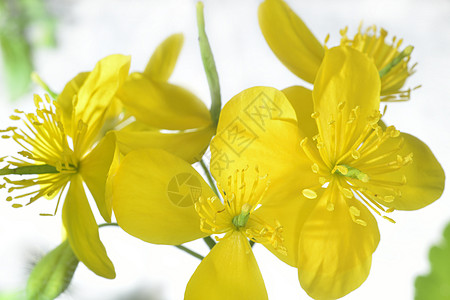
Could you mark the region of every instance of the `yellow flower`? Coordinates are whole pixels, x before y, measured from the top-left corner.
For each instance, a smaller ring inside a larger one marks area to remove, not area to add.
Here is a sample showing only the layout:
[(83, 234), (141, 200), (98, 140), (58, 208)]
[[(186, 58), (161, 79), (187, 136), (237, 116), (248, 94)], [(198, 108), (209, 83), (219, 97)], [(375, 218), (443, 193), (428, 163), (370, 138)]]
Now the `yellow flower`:
[[(313, 93), (301, 87), (291, 87), (287, 92), (289, 100), (279, 91), (269, 88), (252, 88), (241, 93), (227, 103), (222, 111), (216, 135), (211, 144), (212, 153), (211, 170), (217, 181), (224, 180), (235, 169), (247, 164), (258, 164), (260, 171), (271, 178), (271, 184), (265, 196), (267, 216), (280, 221), (283, 226), (284, 245), (287, 249), (288, 257), (278, 257), (291, 265), (298, 267), (300, 283), (309, 295), (316, 299), (335, 299), (345, 295), (360, 286), (368, 276), (371, 264), (371, 257), (379, 242), (378, 224), (369, 209), (391, 221), (386, 215), (395, 210), (414, 210), (424, 207), (439, 198), (444, 188), (444, 173), (439, 163), (426, 145), (415, 137), (400, 132), (392, 126), (385, 128), (379, 124), (380, 81), (376, 67), (366, 55), (349, 47), (342, 46), (327, 50), (315, 80)], [(289, 102), (296, 98), (296, 106), (292, 107)]]
[[(292, 72), (309, 83), (313, 83), (324, 56), (324, 48), (300, 18), (281, 0), (266, 0), (259, 7), (259, 17), (260, 27), (265, 38), (272, 50), (284, 65)], [(411, 45), (400, 52), (402, 39), (397, 40), (395, 36), (391, 42), (386, 41), (387, 31), (381, 28), (378, 34), (375, 26), (370, 27), (363, 32), (360, 25), (357, 33), (352, 39), (347, 36), (347, 28), (341, 30), (341, 45), (346, 45), (365, 53), (373, 59), (378, 69), (383, 75), (381, 79), (381, 101), (409, 101), (411, 89), (401, 90), (408, 77), (413, 74), (415, 65), (408, 66), (412, 49)], [(388, 65), (402, 52), (402, 59), (392, 68)]]
[(183, 34), (174, 34), (161, 43), (151, 57), (143, 73), (131, 73), (118, 95), (128, 113), (132, 115), (136, 121), (116, 132), (118, 145), (122, 153), (126, 154), (132, 150), (148, 148), (159, 148), (170, 152), (192, 163), (200, 160), (209, 143), (214, 131), (210, 114), (204, 103), (193, 94), (181, 87), (167, 82), (173, 71), (183, 43)]
[(218, 238), (219, 242), (203, 260), (188, 283), (184, 299), (268, 299), (263, 280), (247, 239), (267, 245), (281, 256), (286, 254), (281, 235), (281, 225), (274, 219), (266, 217), (267, 210), (263, 204), (264, 194), (269, 184), (268, 178), (260, 175), (257, 169), (247, 168), (234, 171), (233, 175), (218, 184), (224, 200), (222, 202), (189, 163), (165, 151), (157, 149), (135, 150), (125, 156), (114, 177), (113, 192), (113, 207), (118, 223), (126, 232), (147, 242), (158, 244), (177, 245), (213, 234), (224, 234), (223, 238)]
[[(40, 174), (37, 178), (18, 180), (5, 179), (10, 186), (9, 191), (25, 190), (14, 198), (19, 200), (25, 197), (31, 199), (27, 205), (42, 197), (52, 198), (59, 194), (55, 214), (64, 191), (68, 187), (63, 207), (62, 216), (69, 242), (77, 258), (98, 275), (108, 278), (115, 278), (114, 268), (99, 237), (98, 227), (88, 202), (83, 183), (85, 183), (93, 197), (102, 216), (107, 222), (111, 221), (112, 205), (105, 200), (105, 187), (108, 173), (115, 154), (115, 140), (113, 135), (108, 134), (97, 143), (100, 132), (108, 116), (109, 109), (116, 93), (126, 79), (130, 63), (130, 57), (119, 55), (111, 55), (99, 61), (93, 71), (85, 77), (81, 86), (73, 90), (70, 107), (71, 117), (63, 115), (68, 112), (61, 108), (59, 102), (53, 101), (46, 95), (44, 102), (39, 96), (35, 95), (36, 113), (26, 113), (16, 110), (17, 115), (10, 116), (12, 120), (23, 121), (24, 128), (10, 127), (6, 131), (11, 133), (10, 137), (23, 149), (19, 154), (25, 158), (16, 158), (8, 163), (22, 170), (30, 168), (30, 174)], [(13, 207), (22, 207), (22, 203), (14, 203)], [(74, 83), (75, 79), (68, 83), (65, 90)], [(8, 200), (13, 200), (11, 195)]]

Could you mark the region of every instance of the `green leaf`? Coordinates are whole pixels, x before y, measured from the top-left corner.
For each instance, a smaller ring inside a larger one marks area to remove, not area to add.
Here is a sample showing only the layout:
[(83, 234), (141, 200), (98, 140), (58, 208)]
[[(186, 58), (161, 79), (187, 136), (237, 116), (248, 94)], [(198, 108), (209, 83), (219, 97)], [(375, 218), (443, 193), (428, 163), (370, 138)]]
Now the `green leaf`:
[(49, 300), (54, 299), (59, 295), (66, 290), (70, 283), (79, 262), (72, 250), (68, 241), (66, 240), (56, 248), (42, 258), (33, 269), (29, 277), (26, 289), (27, 299), (30, 300)]
[(1, 291), (0, 294), (0, 300), (24, 300), (26, 299), (24, 291)]
[(205, 29), (205, 25), (203, 9), (203, 3), (198, 1), (197, 6), (197, 22), (199, 38), (199, 43), (202, 59), (203, 64), (207, 78), (210, 91), (211, 99), (211, 105), (210, 112), (213, 124), (217, 126), (221, 109), (221, 102), (220, 87), (217, 70), (212, 52)]
[(0, 35), (0, 42), (3, 59), (5, 78), (6, 76), (6, 83), (11, 99), (15, 100), (28, 91), (31, 81), (32, 64), (30, 51), (30, 47), (24, 36), (16, 32), (2, 28), (2, 33)]
[(443, 241), (438, 245), (433, 246), (430, 250), (429, 254), (430, 266), (430, 271), (427, 275), (417, 276), (415, 283), (415, 287), (416, 291), (415, 296), (415, 300), (445, 300), (450, 299), (450, 222), (444, 230)]

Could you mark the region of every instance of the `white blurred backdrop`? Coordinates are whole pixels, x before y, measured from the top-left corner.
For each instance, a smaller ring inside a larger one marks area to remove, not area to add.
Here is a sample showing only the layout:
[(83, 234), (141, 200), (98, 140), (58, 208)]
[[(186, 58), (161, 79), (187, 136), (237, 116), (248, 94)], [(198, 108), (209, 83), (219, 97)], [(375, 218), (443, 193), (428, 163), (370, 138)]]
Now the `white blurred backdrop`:
[[(157, 0), (63, 0), (49, 2), (50, 8), (60, 20), (57, 29), (58, 45), (56, 49), (39, 50), (34, 57), (37, 72), (56, 91), (61, 91), (65, 83), (79, 72), (91, 70), (97, 61), (106, 55), (117, 53), (132, 55), (132, 71), (143, 70), (149, 57), (157, 45), (170, 34), (180, 32), (185, 33), (185, 44), (174, 73), (170, 81), (190, 89), (209, 105), (209, 92), (198, 49), (195, 10), (196, 0)], [(417, 73), (406, 83), (412, 87), (422, 83), (422, 88), (413, 92), (411, 102), (390, 104), (384, 121), (420, 138), (428, 144), (445, 169), (450, 169), (450, 7), (450, 0), (341, 0), (287, 1), (294, 11), (299, 14), (321, 42), (330, 33), (329, 47), (339, 42), (339, 29), (348, 25), (350, 34), (354, 34), (361, 20), (367, 25), (375, 24), (388, 30), (389, 34), (404, 38), (404, 45), (415, 46), (411, 61), (418, 62)], [(182, 299), (187, 282), (200, 261), (173, 247), (151, 245), (130, 236), (117, 227), (100, 228), (101, 237), (116, 268), (117, 279), (109, 280), (98, 277), (80, 263), (69, 290), (59, 298), (88, 300), (101, 299)], [(224, 102), (245, 88), (260, 85), (272, 86), (280, 89), (303, 82), (282, 65), (268, 47), (259, 29), (257, 15), (260, 0), (238, 1), (205, 0), (206, 27), (218, 69)], [(417, 275), (427, 273), (429, 268), (428, 252), (431, 245), (439, 242), (444, 227), (450, 220), (450, 195), (445, 191), (443, 197), (427, 208), (412, 212), (395, 212), (393, 216), (397, 223), (393, 224), (378, 218), (382, 241), (373, 257), (372, 269), (368, 279), (360, 288), (343, 298), (347, 300), (366, 299), (390, 299), (405, 300), (414, 298), (414, 280)], [(43, 199), (26, 208), (14, 209), (6, 201), (6, 191), (0, 191), (0, 291), (4, 291), (24, 288), (32, 262), (59, 244), (61, 237), (61, 208), (55, 217), (40, 217), (39, 213), (52, 211), (56, 203)], [(266, 284), (270, 299), (310, 299), (299, 285), (296, 270), (282, 263), (260, 245), (256, 245), (254, 251)], [(7, 104), (4, 83), (0, 76), (0, 128), (6, 128), (9, 123), (8, 117), (16, 107), (32, 109), (32, 92), (14, 105)], [(6, 140), (0, 140), (0, 157), (10, 154), (12, 150)], [(207, 248), (201, 241), (186, 244), (206, 256)], [(43, 93), (38, 87), (35, 92)]]

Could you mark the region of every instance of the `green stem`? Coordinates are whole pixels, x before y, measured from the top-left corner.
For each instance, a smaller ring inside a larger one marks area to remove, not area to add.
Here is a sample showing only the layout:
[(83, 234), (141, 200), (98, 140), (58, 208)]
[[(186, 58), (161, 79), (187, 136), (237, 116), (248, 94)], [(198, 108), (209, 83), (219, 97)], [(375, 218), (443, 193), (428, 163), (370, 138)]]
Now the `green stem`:
[(199, 43), (201, 54), (202, 60), (210, 91), (211, 100), (211, 104), (210, 113), (212, 120), (214, 126), (217, 126), (221, 109), (221, 104), (220, 87), (217, 70), (211, 48), (206, 34), (205, 27), (204, 15), (203, 10), (203, 3), (199, 1), (197, 4), (197, 23), (199, 38)]
[(206, 244), (207, 244), (210, 249), (211, 250), (216, 244), (216, 242), (214, 241), (215, 240), (210, 237), (212, 236), (208, 236), (204, 238), (203, 239)]
[(219, 191), (218, 191), (213, 179), (210, 172), (203, 159), (201, 159), (200, 162), (201, 166), (205, 173), (210, 186), (216, 195), (216, 196), (220, 198), (220, 196)]
[(205, 259), (203, 258), (205, 257), (193, 251), (188, 248), (181, 245), (175, 245), (175, 247), (195, 257), (201, 260)]
[(104, 224), (99, 224), (98, 227), (100, 228), (110, 226), (119, 226), (118, 223), (102, 223)]
[(31, 79), (40, 86), (54, 99), (56, 99), (58, 96), (59, 95), (52, 90), (50, 88), (41, 78), (36, 72), (32, 72), (31, 75)]
[(47, 165), (33, 165), (31, 166), (25, 166), (19, 167), (12, 169), (7, 168), (5, 169), (0, 169), (0, 175), (11, 175), (9, 174), (18, 175), (23, 175), (38, 174), (59, 173), (57, 169), (53, 166)]

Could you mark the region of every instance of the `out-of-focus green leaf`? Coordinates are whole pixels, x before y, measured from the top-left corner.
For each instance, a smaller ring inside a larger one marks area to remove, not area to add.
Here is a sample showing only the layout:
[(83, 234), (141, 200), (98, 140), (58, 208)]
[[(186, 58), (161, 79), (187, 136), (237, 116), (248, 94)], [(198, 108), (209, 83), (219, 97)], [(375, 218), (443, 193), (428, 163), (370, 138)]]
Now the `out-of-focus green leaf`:
[(26, 291), (27, 300), (50, 300), (54, 299), (59, 295), (66, 290), (70, 283), (79, 261), (74, 254), (67, 240), (50, 252), (41, 259), (33, 269), (28, 280)]
[(0, 0), (0, 46), (2, 54), (5, 82), (11, 100), (16, 100), (28, 91), (31, 83), (30, 75), (33, 70), (32, 53), (36, 47), (43, 46), (52, 47), (56, 45), (55, 32), (55, 19), (49, 15), (43, 0)]
[(24, 291), (10, 291), (4, 292), (6, 291), (1, 291), (0, 294), (0, 300), (24, 300), (26, 299)]
[(31, 81), (32, 63), (29, 45), (24, 36), (7, 30), (5, 30), (0, 33), (0, 42), (2, 54), (5, 78), (5, 80), (11, 99), (15, 100), (28, 91)]
[(416, 277), (415, 286), (415, 300), (446, 300), (450, 299), (450, 224), (448, 224), (444, 231), (442, 242), (438, 245), (433, 246), (430, 250), (429, 254), (430, 266), (430, 272), (426, 275)]
[(50, 15), (46, 7), (44, 0), (19, 0), (20, 5), (23, 9), (23, 14), (24, 14), (28, 24), (28, 28), (32, 29), (34, 35), (31, 41), (34, 46), (54, 47), (56, 44), (55, 32), (56, 24), (56, 19)]

